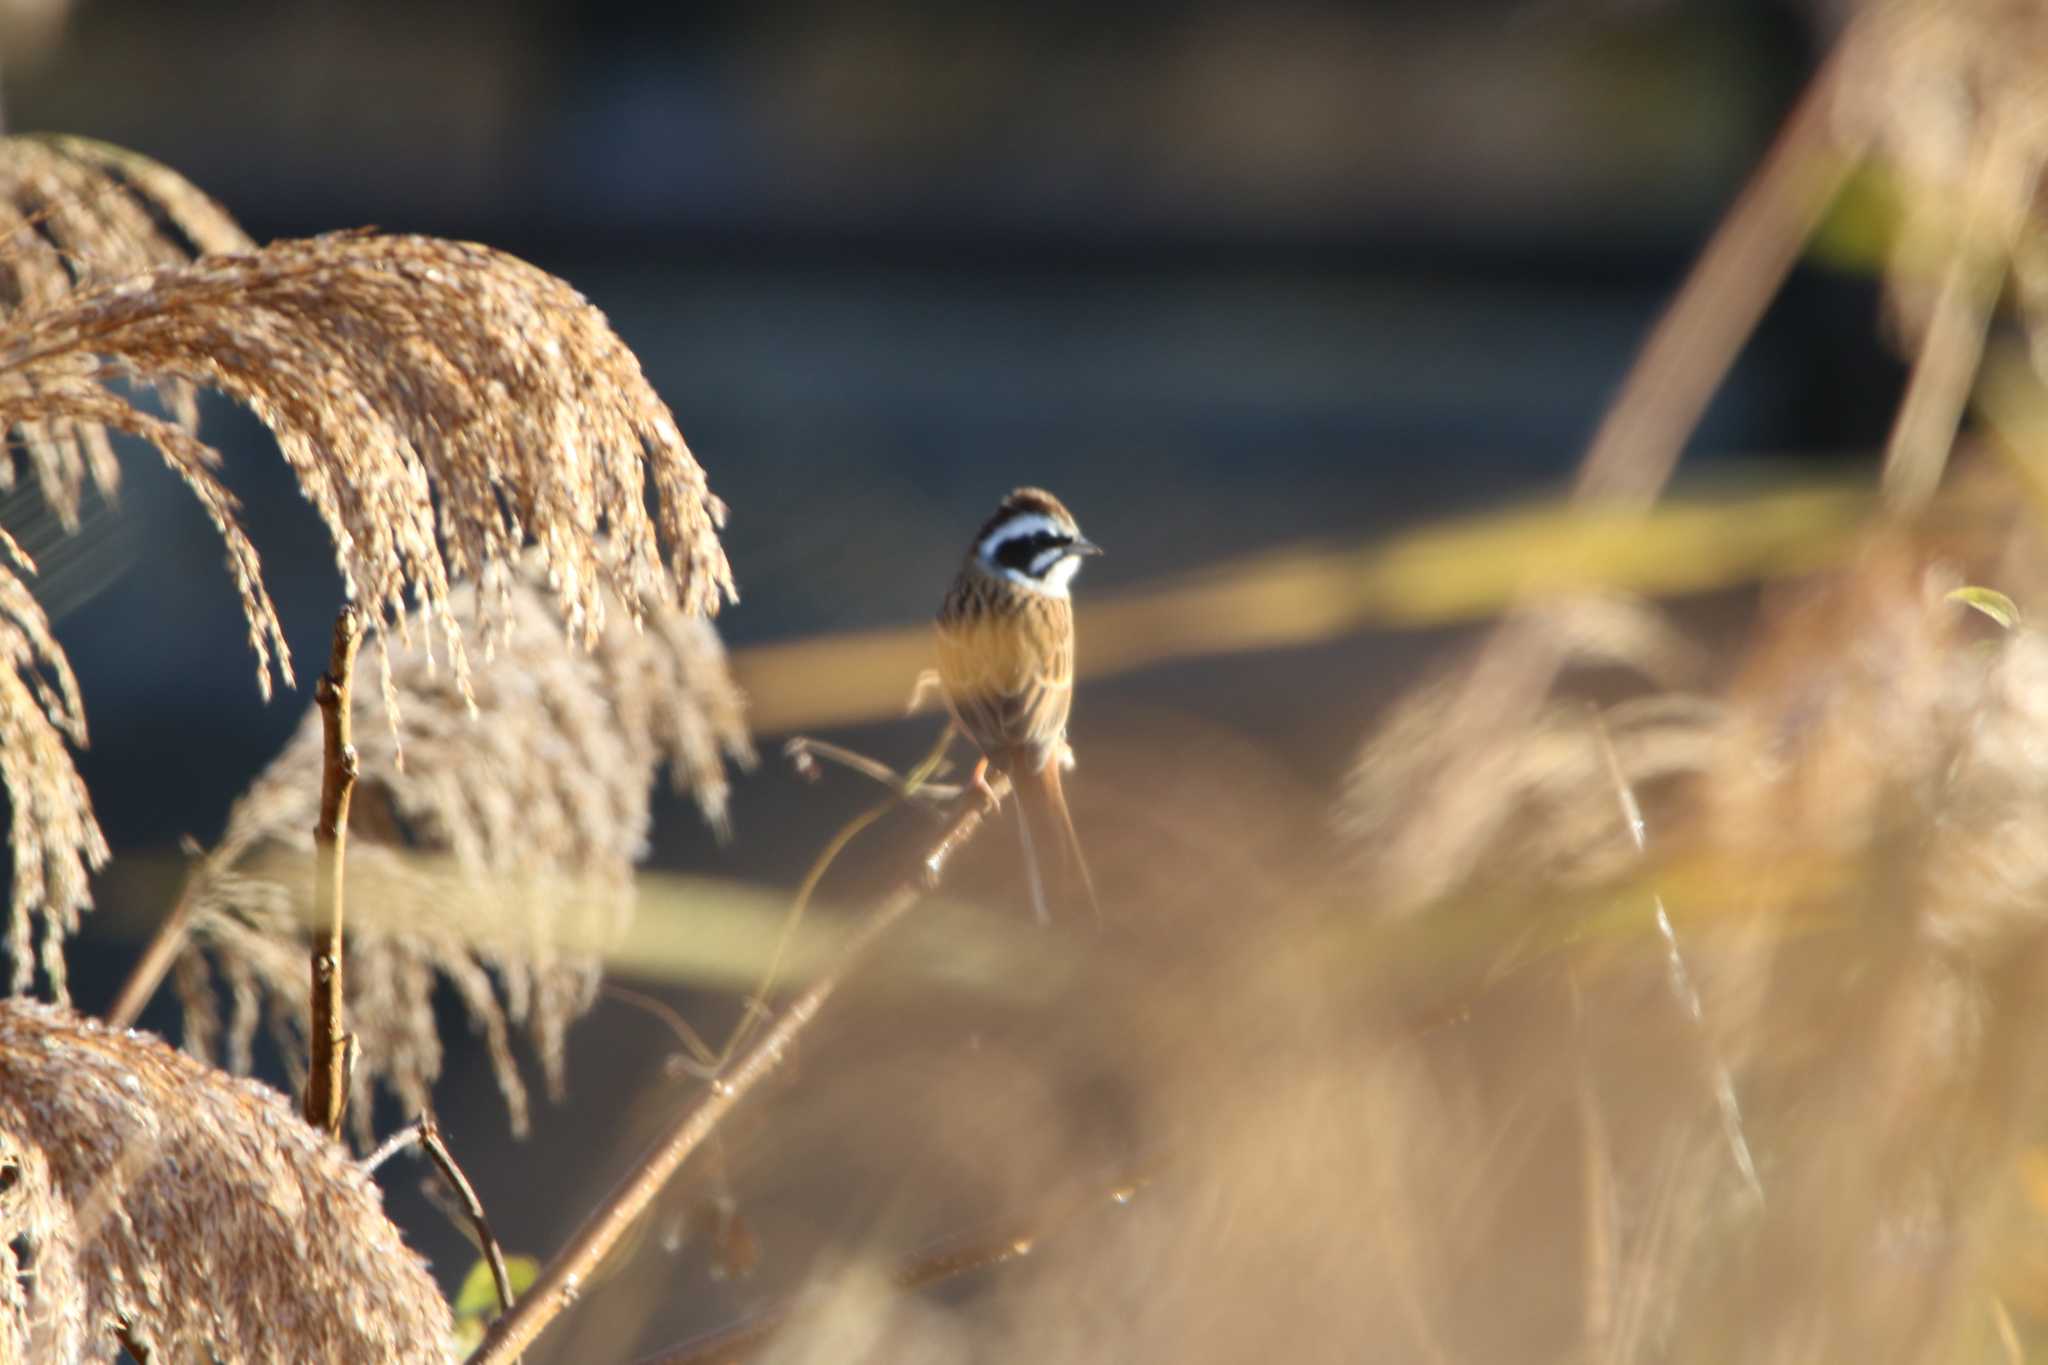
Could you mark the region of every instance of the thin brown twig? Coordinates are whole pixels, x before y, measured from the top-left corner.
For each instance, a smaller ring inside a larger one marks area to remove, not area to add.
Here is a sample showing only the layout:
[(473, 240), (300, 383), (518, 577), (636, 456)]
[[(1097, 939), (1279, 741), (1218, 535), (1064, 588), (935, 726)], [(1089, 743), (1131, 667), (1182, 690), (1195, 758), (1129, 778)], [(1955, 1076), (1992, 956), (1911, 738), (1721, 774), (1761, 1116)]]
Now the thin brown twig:
[[(853, 840), (895, 808), (895, 801), (884, 801), (854, 817), (837, 832), (814, 861), (791, 904), (758, 985), (750, 995), (733, 1030), (717, 1056), (720, 1068), (746, 1044), (768, 1014), (767, 1001), (779, 978), (782, 963), (811, 902), (828, 871)], [(929, 779), (942, 769), (956, 731), (950, 722), (930, 752), (902, 776), (877, 761), (835, 745), (823, 745), (858, 771), (876, 769), (886, 776), (877, 779), (896, 793), (898, 800), (912, 803), (930, 787)], [(799, 773), (809, 776), (803, 767), (814, 743), (794, 739), (785, 751), (797, 761)], [(929, 805), (919, 808), (938, 813)]]
[(420, 1145), (455, 1196), (473, 1229), (481, 1250), (489, 1266), (502, 1311), (509, 1313), (515, 1307), (515, 1298), (502, 1249), (490, 1226), (480, 1199), (453, 1157), (433, 1116), (427, 1113), (418, 1120)]
[(800, 777), (812, 778), (816, 773), (815, 759), (823, 759), (836, 763), (864, 776), (889, 789), (902, 799), (941, 802), (957, 799), (964, 789), (960, 785), (919, 781), (899, 774), (885, 764), (845, 747), (812, 737), (799, 735), (785, 742), (784, 753), (791, 761)]
[(689, 1058), (671, 1057), (670, 1070), (683, 1069), (698, 1079), (707, 1080), (714, 1078), (720, 1060), (700, 1034), (673, 1008), (655, 996), (607, 981), (598, 986), (601, 994), (639, 1009), (655, 1018), (671, 1031), (689, 1054)]
[(479, 1249), (490, 1268), (502, 1311), (509, 1311), (516, 1300), (501, 1246), (491, 1228), (479, 1197), (455, 1161), (432, 1114), (427, 1113), (398, 1130), (361, 1163), (363, 1171), (373, 1173), (394, 1156), (412, 1146), (421, 1147), (453, 1195), (464, 1219), (469, 1223)]
[(303, 1108), (308, 1122), (330, 1134), (338, 1136), (347, 1099), (348, 1054), (353, 1043), (345, 1031), (343, 981), (346, 835), (350, 803), (360, 763), (352, 741), (351, 696), (354, 665), (363, 634), (363, 618), (352, 604), (337, 614), (329, 669), (316, 688), (316, 702), (321, 712), (325, 745), (320, 811), (314, 834), (318, 858), (314, 896), (315, 936), (312, 954), (309, 1035), (311, 1058)]
[[(919, 875), (907, 880), (856, 924), (834, 965), (795, 998), (722, 1077), (685, 1108), (543, 1270), (524, 1300), (497, 1319), (468, 1365), (509, 1365), (577, 1296), (623, 1235), (640, 1220), (686, 1159), (710, 1137), (727, 1113), (774, 1070), (854, 967), (938, 885), (952, 856), (976, 835), (985, 817), (981, 804), (973, 802), (925, 855)], [(999, 796), (1006, 791), (1006, 780), (995, 782)]]
[(373, 1174), (395, 1156), (411, 1147), (418, 1145), (422, 1137), (424, 1118), (402, 1126), (359, 1163), (365, 1173)]

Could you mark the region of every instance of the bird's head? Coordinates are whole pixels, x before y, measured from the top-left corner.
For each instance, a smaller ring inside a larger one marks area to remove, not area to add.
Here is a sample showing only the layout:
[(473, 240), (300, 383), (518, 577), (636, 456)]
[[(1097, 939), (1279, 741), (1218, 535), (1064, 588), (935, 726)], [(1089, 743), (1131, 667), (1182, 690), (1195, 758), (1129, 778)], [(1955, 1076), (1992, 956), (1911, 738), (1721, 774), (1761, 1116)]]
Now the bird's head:
[(1040, 488), (1020, 488), (1007, 495), (977, 535), (974, 553), (987, 572), (1053, 597), (1067, 597), (1069, 585), (1085, 557), (1102, 554), (1101, 549), (1083, 536), (1074, 518), (1057, 498)]

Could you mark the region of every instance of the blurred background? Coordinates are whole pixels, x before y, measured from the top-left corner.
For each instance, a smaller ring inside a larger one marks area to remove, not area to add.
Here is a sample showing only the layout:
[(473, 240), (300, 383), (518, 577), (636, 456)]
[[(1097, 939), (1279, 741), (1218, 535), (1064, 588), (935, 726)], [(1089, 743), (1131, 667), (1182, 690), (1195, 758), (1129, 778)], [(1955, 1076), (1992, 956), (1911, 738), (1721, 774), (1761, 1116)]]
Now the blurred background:
[[(1279, 546), (1364, 544), (1409, 526), (1559, 492), (1647, 327), (1766, 144), (1830, 38), (1823, 7), (1753, 0), (1527, 0), (1466, 4), (701, 4), (272, 0), (0, 0), (0, 104), (8, 130), (82, 133), (146, 152), (218, 197), (258, 240), (360, 225), (484, 240), (564, 276), (607, 312), (668, 402), (732, 515), (726, 538), (743, 597), (718, 623), (738, 655), (763, 641), (927, 619), (973, 530), (1008, 487), (1037, 482), (1058, 491), (1108, 553), (1080, 582), (1082, 598)], [(123, 499), (46, 559), (42, 588), (81, 677), (94, 737), (82, 764), (118, 860), (72, 965), (77, 999), (90, 1010), (112, 991), (169, 883), (179, 837), (216, 838), (229, 803), (296, 724), (304, 693), (261, 705), (217, 537), (157, 462), (131, 460)], [(1079, 796), (1169, 780), (1120, 752), (1195, 750), (1289, 812), (1328, 806), (1380, 710), (1467, 634), (1370, 631), (1286, 654), (1182, 661), (1084, 687), (1075, 717)], [(1684, 477), (1718, 487), (1857, 468), (1882, 441), (1903, 372), (1880, 340), (1876, 285), (1866, 274), (1803, 266), (1715, 399)], [(606, 1002), (571, 1035), (570, 1106), (541, 1106), (528, 1142), (508, 1143), (494, 1093), (451, 1006), (442, 1119), (512, 1250), (546, 1253), (633, 1147), (615, 1100), (655, 1083), (672, 1040), (641, 1013)], [(735, 786), (733, 843), (718, 846), (681, 799), (661, 804), (651, 865), (793, 887), (812, 853), (870, 796), (849, 778), (799, 784), (762, 734), (763, 766)], [(210, 399), (206, 430), (225, 451), (304, 673), (319, 656), (339, 593), (326, 540), (252, 419)], [(678, 1252), (642, 1346), (724, 1322), (797, 1282), (871, 1221), (847, 1211), (765, 1239), (758, 1277), (714, 1282), (697, 1249)], [(399, 1175), (393, 1206), (452, 1289), (470, 1254)], [(901, 763), (930, 744), (929, 721), (837, 731), (833, 737)], [(764, 1226), (835, 1182), (812, 1167), (766, 1180)], [(660, 982), (638, 982), (684, 1007), (731, 1010)], [(1001, 848), (979, 850), (988, 886), (1002, 885)], [(176, 1034), (168, 997), (144, 1021)], [(959, 1191), (946, 1217), (971, 1221), (975, 1200)]]

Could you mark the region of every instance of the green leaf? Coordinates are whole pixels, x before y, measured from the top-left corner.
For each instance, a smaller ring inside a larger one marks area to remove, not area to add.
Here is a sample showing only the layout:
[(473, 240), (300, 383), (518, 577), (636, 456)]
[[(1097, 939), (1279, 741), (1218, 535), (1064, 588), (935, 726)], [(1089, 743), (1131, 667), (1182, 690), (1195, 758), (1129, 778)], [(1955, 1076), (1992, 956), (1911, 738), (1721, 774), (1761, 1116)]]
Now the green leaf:
[(2021, 619), (2020, 610), (2011, 598), (1993, 589), (1979, 586), (1965, 586), (1946, 593), (1946, 600), (1969, 606), (1981, 612), (2008, 630), (2018, 627)]
[(1904, 193), (1897, 179), (1887, 174), (1873, 162), (1867, 161), (1850, 174), (1810, 240), (1807, 249), (1814, 260), (1837, 269), (1862, 274), (1875, 274), (1884, 266), (1897, 235)]
[(488, 1262), (480, 1257), (472, 1265), (466, 1274), (454, 1303), (454, 1313), (459, 1317), (474, 1317), (494, 1313), (498, 1307), (496, 1291)]
[[(488, 1322), (500, 1313), (500, 1304), (488, 1260), (480, 1257), (469, 1267), (452, 1307), (455, 1339), (464, 1353), (472, 1351), (482, 1342)], [(540, 1267), (537, 1259), (529, 1256), (511, 1256), (506, 1259), (507, 1278), (515, 1299), (525, 1294), (537, 1278)]]

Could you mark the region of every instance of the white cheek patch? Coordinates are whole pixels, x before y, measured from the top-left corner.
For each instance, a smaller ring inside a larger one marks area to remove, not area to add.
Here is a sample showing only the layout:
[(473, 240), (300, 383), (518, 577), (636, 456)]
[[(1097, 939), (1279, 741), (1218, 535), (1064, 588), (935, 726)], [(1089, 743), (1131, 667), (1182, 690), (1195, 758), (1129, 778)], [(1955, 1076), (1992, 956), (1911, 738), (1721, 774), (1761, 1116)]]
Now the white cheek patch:
[(1004, 568), (999, 571), (1004, 578), (1028, 590), (1048, 597), (1067, 598), (1071, 581), (1080, 568), (1079, 557), (1068, 555), (1038, 576), (1013, 568)]
[(1066, 551), (1061, 551), (1063, 557), (1042, 573), (1038, 581), (1042, 590), (1053, 596), (1063, 597), (1068, 596), (1069, 585), (1081, 566), (1081, 558)]

